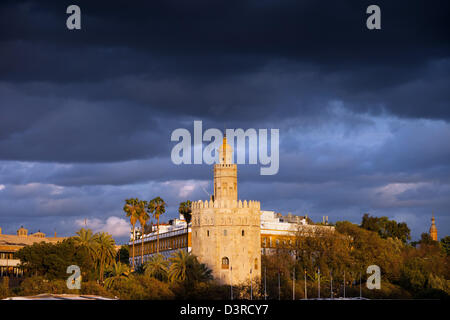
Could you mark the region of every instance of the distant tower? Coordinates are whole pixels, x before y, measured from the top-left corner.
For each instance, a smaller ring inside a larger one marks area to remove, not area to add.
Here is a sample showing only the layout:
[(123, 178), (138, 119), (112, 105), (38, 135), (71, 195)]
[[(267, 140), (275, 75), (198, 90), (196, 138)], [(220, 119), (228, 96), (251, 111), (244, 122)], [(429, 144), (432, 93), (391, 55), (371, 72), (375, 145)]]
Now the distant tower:
[(219, 149), (219, 163), (214, 165), (214, 199), (203, 201), (193, 201), (192, 206), (192, 253), (196, 255), (202, 263), (206, 264), (212, 271), (213, 275), (220, 283), (238, 285), (250, 279), (254, 280), (261, 277), (261, 269), (260, 202), (254, 201), (238, 200), (237, 175), (237, 165), (233, 163), (233, 149), (228, 143), (225, 135), (222, 145)]
[(431, 237), (434, 241), (438, 241), (437, 233), (437, 229), (435, 224), (435, 220), (434, 213), (433, 213), (432, 217), (431, 221), (432, 219), (432, 224), (429, 231)]

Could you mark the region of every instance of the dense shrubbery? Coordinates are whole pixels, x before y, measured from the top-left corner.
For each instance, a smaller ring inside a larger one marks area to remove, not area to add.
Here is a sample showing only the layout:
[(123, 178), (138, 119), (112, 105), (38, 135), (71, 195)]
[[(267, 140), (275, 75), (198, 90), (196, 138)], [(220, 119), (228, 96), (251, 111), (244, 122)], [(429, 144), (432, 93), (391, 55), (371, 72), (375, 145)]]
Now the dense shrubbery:
[(3, 299), (9, 296), (10, 292), (9, 287), (9, 278), (7, 277), (5, 277), (1, 280), (0, 285), (0, 299)]
[(173, 299), (175, 294), (169, 289), (169, 285), (154, 278), (143, 275), (134, 274), (127, 278), (121, 279), (113, 284), (109, 291), (121, 299), (143, 300), (144, 299), (158, 300), (167, 299)]
[[(303, 236), (299, 233), (295, 242), (288, 246), (278, 248), (276, 254), (263, 256), (262, 265), (267, 274), (267, 291), (270, 299), (278, 299), (279, 293), (282, 299), (288, 299), (292, 297), (292, 278), (295, 269), (296, 287), (296, 297), (304, 298), (304, 283), (305, 269), (307, 273), (307, 291), (309, 297), (317, 297), (318, 291), (318, 269), (321, 274), (321, 297), (330, 297), (330, 278), (333, 278), (335, 296), (343, 296), (343, 280), (345, 273), (346, 287), (346, 296), (359, 296), (359, 281), (361, 272), (362, 290), (362, 296), (370, 298), (399, 298), (450, 297), (450, 272), (448, 251), (445, 247), (445, 241), (437, 242), (424, 235), (420, 241), (414, 246), (404, 243), (405, 236), (409, 231), (396, 237), (385, 237), (386, 231), (381, 232), (376, 228), (372, 231), (367, 230), (367, 216), (366, 221), (366, 229), (346, 221), (336, 223), (336, 231), (316, 233), (316, 237)], [(369, 265), (379, 265), (381, 272), (381, 290), (368, 290), (365, 285), (367, 278), (366, 270)], [(280, 274), (280, 291), (278, 287), (278, 274)], [(410, 230), (401, 225), (399, 230)], [(392, 225), (400, 225), (393, 221)], [(373, 217), (371, 222), (377, 221)], [(381, 222), (386, 222), (384, 218)]]
[[(35, 295), (43, 293), (55, 294), (74, 293), (73, 290), (69, 290), (66, 285), (66, 280), (55, 279), (49, 280), (44, 277), (40, 276), (34, 276), (26, 278), (22, 282), (18, 291), (19, 294), (27, 296), (31, 295)], [(75, 293), (79, 293), (78, 291)]]
[[(224, 289), (212, 282), (211, 271), (194, 256), (184, 251), (178, 251), (168, 260), (161, 255), (157, 255), (143, 266), (138, 266), (135, 271), (131, 272), (128, 263), (123, 263), (128, 254), (124, 247), (114, 255), (114, 243), (107, 234), (94, 234), (89, 230), (81, 229), (76, 236), (56, 244), (40, 243), (25, 247), (16, 253), (28, 275), (14, 291), (8, 289), (7, 282), (0, 284), (0, 297), (6, 297), (12, 295), (34, 295), (43, 293), (64, 294), (85, 294), (126, 299), (172, 299), (201, 298), (207, 296), (211, 298), (222, 298)], [(69, 265), (79, 265), (82, 275), (81, 290), (68, 290), (66, 283), (68, 276), (66, 270)]]
[(93, 263), (86, 249), (82, 247), (78, 248), (73, 239), (67, 239), (59, 243), (55, 244), (47, 243), (36, 243), (30, 246), (26, 246), (17, 252), (17, 258), (21, 260), (22, 264), (28, 274), (39, 276), (45, 276), (48, 280), (59, 279), (66, 279), (67, 275), (66, 270), (69, 265), (78, 265), (83, 272), (83, 278), (91, 279), (96, 276), (91, 272), (95, 269)]
[(397, 223), (396, 221), (390, 220), (386, 217), (373, 217), (366, 213), (363, 217), (361, 225), (362, 228), (371, 231), (377, 232), (381, 238), (387, 239), (388, 238), (396, 238), (400, 240), (404, 243), (411, 239), (410, 234), (410, 230), (406, 223)]

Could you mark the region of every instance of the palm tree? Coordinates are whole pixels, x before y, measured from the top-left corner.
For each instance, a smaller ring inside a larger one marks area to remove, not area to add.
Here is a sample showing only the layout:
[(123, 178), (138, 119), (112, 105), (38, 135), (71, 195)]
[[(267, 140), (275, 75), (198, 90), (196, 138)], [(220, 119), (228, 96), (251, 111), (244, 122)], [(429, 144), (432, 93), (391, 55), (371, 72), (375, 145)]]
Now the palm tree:
[(186, 246), (187, 246), (186, 250), (188, 250), (188, 238), (189, 240), (188, 233), (189, 223), (191, 222), (192, 216), (192, 202), (189, 200), (186, 201), (181, 203), (180, 204), (179, 209), (179, 213), (183, 215), (185, 219), (186, 223)]
[(138, 211), (138, 206), (139, 200), (136, 198), (130, 198), (132, 199), (127, 199), (125, 200), (126, 204), (124, 205), (123, 209), (126, 213), (126, 216), (130, 218), (130, 222), (133, 228), (132, 245), (132, 268), (134, 271), (135, 263), (135, 249), (134, 245), (135, 239), (135, 227), (138, 217), (137, 213)]
[(185, 281), (186, 277), (189, 260), (192, 259), (190, 254), (183, 250), (179, 250), (175, 252), (174, 252), (170, 259), (170, 263), (171, 263), (168, 274), (170, 282), (174, 282), (181, 281)]
[(159, 223), (160, 215), (165, 213), (165, 208), (166, 204), (162, 198), (158, 197), (156, 197), (149, 202), (148, 207), (148, 213), (151, 213), (153, 216), (157, 221), (157, 253), (159, 253)]
[(138, 206), (137, 216), (141, 226), (141, 264), (144, 264), (144, 259), (143, 261), (144, 255), (144, 244), (145, 226), (147, 222), (150, 218), (146, 210), (147, 205), (148, 207), (147, 201), (139, 201)]
[(171, 256), (170, 260), (171, 264), (170, 266), (168, 275), (171, 282), (184, 282), (191, 283), (197, 281), (207, 281), (212, 279), (212, 271), (206, 267), (206, 265), (198, 262), (197, 257), (183, 250), (178, 250)]
[(105, 265), (107, 266), (114, 261), (115, 255), (115, 244), (114, 240), (110, 234), (103, 232), (96, 234), (95, 239), (97, 243), (96, 249), (97, 248), (96, 254), (99, 267), (100, 277), (100, 281), (103, 282)]
[(162, 281), (166, 280), (168, 277), (168, 271), (169, 261), (165, 259), (165, 257), (161, 254), (156, 254), (151, 257), (150, 260), (146, 262), (144, 266), (145, 274), (148, 276), (156, 278)]
[(81, 247), (86, 249), (90, 257), (93, 261), (95, 260), (96, 246), (95, 235), (94, 235), (92, 230), (90, 229), (85, 229), (83, 228), (76, 232), (77, 235), (73, 237), (76, 246)]
[(106, 274), (107, 278), (105, 280), (105, 287), (108, 289), (112, 288), (114, 284), (122, 280), (127, 278), (129, 274), (129, 267), (125, 264), (118, 262), (119, 263), (115, 263), (106, 270)]

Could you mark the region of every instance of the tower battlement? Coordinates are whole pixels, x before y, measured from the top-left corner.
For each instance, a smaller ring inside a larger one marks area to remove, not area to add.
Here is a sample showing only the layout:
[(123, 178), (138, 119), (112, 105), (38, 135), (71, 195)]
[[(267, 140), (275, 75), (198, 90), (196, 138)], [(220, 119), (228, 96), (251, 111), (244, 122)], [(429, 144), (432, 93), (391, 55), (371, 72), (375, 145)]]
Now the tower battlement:
[(208, 200), (203, 201), (201, 200), (192, 202), (192, 212), (200, 210), (198, 209), (211, 208), (227, 208), (231, 209), (236, 208), (247, 208), (260, 210), (260, 202), (252, 200), (247, 201), (247, 200), (241, 201), (243, 200), (236, 200), (222, 199), (214, 201), (212, 200), (208, 201)]

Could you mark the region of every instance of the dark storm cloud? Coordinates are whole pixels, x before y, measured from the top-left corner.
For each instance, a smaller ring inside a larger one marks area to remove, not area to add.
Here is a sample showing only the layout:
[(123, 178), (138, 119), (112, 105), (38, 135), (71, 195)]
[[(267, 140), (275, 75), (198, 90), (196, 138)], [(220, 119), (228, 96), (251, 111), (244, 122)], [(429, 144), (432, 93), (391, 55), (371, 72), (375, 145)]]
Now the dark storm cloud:
[[(421, 77), (431, 62), (442, 61), (443, 76), (448, 77), (448, 20), (445, 13), (448, 9), (448, 1), (437, 1), (431, 5), (424, 1), (381, 1), (383, 27), (382, 31), (370, 32), (365, 27), (365, 9), (370, 2), (358, 1), (331, 2), (320, 6), (314, 1), (197, 1), (186, 3), (182, 1), (166, 1), (138, 2), (126, 5), (122, 2), (82, 1), (78, 3), (83, 11), (83, 28), (78, 32), (69, 32), (64, 27), (66, 2), (40, 2), (9, 2), (3, 9), (4, 38), (2, 51), (5, 58), (0, 68), (3, 79), (22, 81), (61, 81), (66, 82), (97, 81), (130, 75), (141, 75), (156, 81), (169, 79), (173, 82), (190, 82), (194, 89), (203, 89), (204, 84), (231, 82), (238, 76), (258, 73), (272, 63), (280, 62), (278, 72), (303, 73), (307, 64), (319, 71), (314, 77), (315, 82), (326, 80), (322, 90), (338, 98), (347, 98), (351, 94), (361, 98), (353, 109), (372, 110), (379, 112), (384, 108), (397, 115), (415, 117), (448, 118), (448, 94), (443, 94), (441, 84), (431, 92)], [(185, 100), (190, 109), (203, 112), (216, 108), (215, 104), (192, 96)], [(415, 81), (419, 83), (417, 97), (411, 98), (400, 90)], [(243, 110), (253, 105), (244, 100), (240, 104), (223, 102), (224, 107)], [(330, 78), (341, 84), (337, 90), (326, 85)], [(265, 83), (261, 83), (262, 92), (266, 92)], [(415, 102), (414, 106), (404, 107), (410, 102)], [(156, 106), (160, 110), (166, 106)]]
[(0, 221), (11, 233), (17, 224), (30, 224), (51, 234), (53, 227), (72, 235), (80, 219), (95, 217), (95, 223), (107, 225), (108, 217), (122, 217), (121, 207), (125, 198), (137, 196), (144, 198), (160, 195), (170, 203), (169, 218), (177, 215), (176, 203), (182, 200), (208, 198), (202, 188), (211, 191), (211, 166), (174, 166), (170, 160), (170, 133), (177, 128), (192, 129), (192, 120), (203, 120), (204, 128), (280, 128), (280, 172), (274, 176), (259, 176), (259, 166), (240, 166), (240, 197), (261, 200), (264, 208), (301, 214), (307, 212), (317, 220), (322, 215), (359, 222), (363, 212), (393, 217), (414, 227), (416, 237), (434, 208), (444, 233), (450, 226), (447, 216), (450, 196), (449, 138), (450, 98), (449, 83), (450, 71), (448, 1), (376, 1), (382, 11), (382, 31), (368, 31), (365, 26), (367, 1), (172, 1), (76, 1), (82, 12), (82, 30), (66, 30), (66, 9), (73, 1), (43, 1), (2, 1), (0, 11)]
[(28, 96), (21, 92), (0, 85), (0, 90), (4, 97), (0, 120), (0, 157), (5, 160), (27, 160), (73, 162), (104, 162), (125, 160), (131, 157), (145, 158), (168, 152), (162, 145), (159, 149), (152, 147), (162, 139), (160, 129), (161, 125), (156, 117), (152, 117), (150, 113), (143, 115), (139, 113), (139, 106), (132, 112), (121, 102), (93, 102), (82, 100), (73, 100), (69, 98), (60, 98)]

